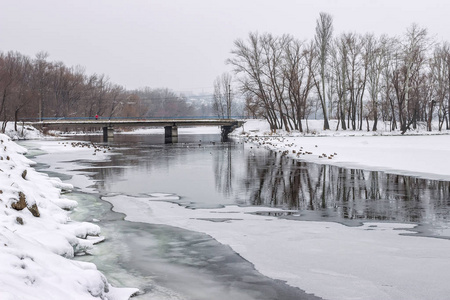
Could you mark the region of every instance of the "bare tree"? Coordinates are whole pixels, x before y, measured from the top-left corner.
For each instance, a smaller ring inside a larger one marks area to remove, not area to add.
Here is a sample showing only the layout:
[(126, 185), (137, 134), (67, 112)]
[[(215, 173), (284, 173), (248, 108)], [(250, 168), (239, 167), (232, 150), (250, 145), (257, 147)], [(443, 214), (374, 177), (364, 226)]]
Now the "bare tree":
[(38, 110), (38, 119), (41, 120), (44, 118), (45, 112), (45, 106), (46, 100), (49, 96), (49, 87), (50, 63), (47, 62), (47, 58), (49, 57), (49, 54), (45, 52), (38, 52), (34, 61), (35, 68), (34, 69), (34, 85), (38, 92), (39, 109)]
[(224, 73), (220, 76), (218, 76), (214, 82), (214, 94), (213, 96), (214, 100), (213, 109), (216, 114), (221, 118), (226, 118), (224, 117), (230, 118), (231, 116), (233, 100), (233, 96), (231, 84), (232, 82), (232, 77), (229, 73)]
[(261, 118), (264, 116), (264, 112), (260, 105), (259, 104), (258, 100), (252, 94), (248, 93), (246, 94), (245, 95), (245, 111), (247, 116), (251, 118)]
[[(187, 98), (185, 96), (178, 94), (167, 88), (152, 89), (148, 87), (136, 91), (135, 90), (133, 100), (127, 101), (127, 106), (133, 105), (134, 106), (139, 107), (136, 112), (139, 116), (148, 117), (172, 117), (189, 116), (193, 114), (194, 110), (192, 105), (187, 102)], [(128, 113), (134, 111), (131, 107), (126, 107), (124, 108)]]
[(448, 120), (448, 116), (450, 111), (450, 46), (448, 42), (446, 42), (443, 47), (443, 54), (445, 66), (447, 70), (446, 74), (447, 76), (447, 81), (446, 79), (447, 87), (447, 109), (446, 128), (450, 130), (450, 125)]
[(0, 115), (3, 120), (2, 128), (1, 129), (4, 134), (8, 120), (10, 122), (12, 113), (11, 113), (9, 104), (13, 101), (13, 94), (17, 89), (19, 85), (20, 81), (20, 64), (21, 56), (18, 52), (14, 52), (10, 51), (5, 55), (0, 56), (0, 90), (1, 94), (0, 105)]
[(66, 67), (62, 62), (55, 63), (51, 64), (50, 79), (52, 93), (53, 97), (47, 99), (47, 105), (49, 108), (47, 112), (55, 117), (71, 117), (75, 115), (81, 115), (81, 113), (77, 107), (77, 105), (83, 97), (84, 89), (84, 82), (85, 78), (84, 73), (84, 68), (80, 67), (70, 68)]
[(313, 44), (307, 44), (298, 40), (292, 39), (285, 45), (284, 49), (283, 77), (284, 75), (287, 87), (287, 97), (289, 101), (289, 108), (288, 115), (294, 124), (294, 129), (299, 130), (301, 133), (303, 130), (301, 119), (306, 119), (310, 112), (311, 108), (311, 104), (308, 100), (313, 84), (312, 73), (314, 54)]
[(20, 113), (25, 107), (31, 103), (36, 94), (32, 84), (33, 79), (32, 76), (32, 70), (33, 66), (29, 58), (25, 56), (21, 55), (18, 61), (18, 82), (14, 98), (12, 99), (15, 101), (11, 101), (12, 106), (12, 110), (14, 113), (14, 127), (16, 131), (18, 130), (17, 125), (19, 118)]
[(373, 123), (372, 131), (377, 131), (377, 128), (379, 116), (379, 105), (380, 107), (379, 99), (381, 91), (382, 79), (383, 70), (387, 67), (389, 60), (389, 48), (390, 39), (384, 35), (378, 39), (372, 35), (366, 35), (365, 40), (366, 40), (365, 45), (367, 53), (368, 69), (368, 91), (370, 96), (369, 105), (369, 114), (374, 122)]
[(444, 121), (446, 121), (448, 130), (448, 110), (449, 106), (447, 105), (446, 100), (450, 99), (450, 46), (448, 42), (441, 45), (436, 46), (430, 64), (431, 71), (430, 74), (434, 91), (434, 101), (430, 105), (429, 119), (427, 122), (427, 126), (430, 131), (431, 127), (431, 121), (433, 109), (436, 104), (438, 107), (438, 124), (439, 130), (442, 130)]
[(265, 65), (262, 71), (266, 78), (266, 88), (270, 93), (276, 105), (276, 111), (281, 123), (281, 128), (285, 128), (289, 132), (292, 128), (287, 115), (289, 109), (287, 106), (287, 102), (284, 101), (286, 86), (286, 79), (283, 73), (283, 65), (284, 61), (283, 52), (287, 45), (294, 39), (288, 35), (284, 35), (280, 37), (275, 37), (270, 34), (264, 34), (261, 38), (261, 43), (263, 50)]
[(258, 104), (262, 109), (264, 118), (267, 120), (272, 130), (275, 130), (282, 127), (282, 124), (277, 115), (276, 102), (273, 97), (272, 91), (267, 88), (271, 86), (267, 81), (267, 76), (264, 72), (267, 62), (264, 55), (261, 39), (257, 33), (249, 33), (248, 45), (242, 40), (236, 40), (234, 43), (235, 48), (231, 52), (234, 57), (227, 60), (227, 64), (232, 65), (235, 73), (241, 76), (237, 79), (241, 86), (241, 91), (252, 99), (256, 100)]
[(418, 111), (418, 98), (411, 97), (411, 90), (415, 88), (414, 84), (419, 82), (415, 80), (419, 77), (425, 62), (426, 56), (426, 52), (429, 46), (429, 40), (427, 34), (427, 30), (424, 28), (420, 28), (417, 24), (413, 24), (407, 30), (405, 38), (402, 44), (402, 69), (398, 71), (403, 72), (403, 83), (399, 82), (398, 83), (403, 85), (403, 98), (404, 104), (399, 109), (399, 119), (402, 133), (406, 132), (410, 127), (410, 125), (415, 124)]
[(347, 96), (348, 94), (347, 82), (348, 72), (348, 53), (347, 44), (345, 40), (345, 36), (341, 35), (340, 37), (335, 40), (334, 45), (331, 49), (331, 58), (330, 65), (333, 72), (333, 77), (334, 90), (336, 91), (338, 103), (337, 108), (338, 128), (340, 123), (342, 129), (345, 130), (347, 129), (346, 120), (346, 115), (348, 104)]
[[(105, 110), (105, 115), (110, 119), (115, 116), (121, 113), (121, 108), (122, 110), (126, 97), (125, 92), (123, 87), (115, 84), (109, 83), (107, 89), (108, 90), (106, 98), (107, 102), (106, 101), (107, 106)], [(138, 102), (141, 99), (137, 99)], [(138, 103), (138, 107), (139, 105), (141, 103)]]
[(331, 15), (321, 12), (319, 18), (316, 22), (316, 26), (315, 43), (316, 47), (319, 69), (319, 78), (313, 77), (315, 81), (316, 86), (319, 99), (321, 103), (324, 120), (324, 124), (323, 129), (327, 131), (330, 127), (329, 126), (327, 110), (326, 87), (326, 80), (327, 72), (326, 68), (330, 51), (333, 29), (333, 20)]

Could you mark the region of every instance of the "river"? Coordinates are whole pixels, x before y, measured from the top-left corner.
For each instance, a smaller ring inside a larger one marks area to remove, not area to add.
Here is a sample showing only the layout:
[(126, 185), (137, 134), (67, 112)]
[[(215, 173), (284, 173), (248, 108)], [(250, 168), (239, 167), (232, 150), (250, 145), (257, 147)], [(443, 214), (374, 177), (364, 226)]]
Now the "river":
[[(208, 235), (171, 226), (124, 221), (124, 215), (111, 210), (111, 204), (100, 199), (105, 196), (120, 195), (135, 197), (162, 195), (188, 209), (215, 208), (231, 205), (282, 208), (283, 211), (267, 211), (259, 213), (292, 220), (337, 222), (350, 226), (357, 226), (366, 221), (399, 222), (420, 224), (416, 229), (421, 235), (449, 238), (450, 234), (447, 217), (450, 209), (450, 182), (429, 180), (380, 172), (347, 169), (292, 160), (281, 154), (246, 144), (241, 139), (222, 142), (217, 134), (199, 135), (181, 135), (177, 144), (165, 144), (162, 135), (117, 135), (110, 145), (111, 159), (100, 161), (78, 160), (69, 154), (47, 155), (38, 149), (41, 143), (57, 143), (53, 141), (22, 142), (29, 150), (33, 160), (38, 162), (37, 169), (68, 181), (76, 173), (88, 177), (89, 183), (66, 196), (80, 203), (71, 218), (81, 221), (97, 222), (107, 240), (96, 246), (90, 255), (77, 258), (95, 263), (113, 285), (137, 287), (143, 292), (136, 299), (298, 299), (319, 299), (281, 281), (269, 278), (256, 271), (253, 265), (234, 252), (230, 247), (219, 243)], [(76, 138), (102, 145), (101, 137), (96, 135)], [(66, 167), (48, 169), (55, 162), (72, 161)]]

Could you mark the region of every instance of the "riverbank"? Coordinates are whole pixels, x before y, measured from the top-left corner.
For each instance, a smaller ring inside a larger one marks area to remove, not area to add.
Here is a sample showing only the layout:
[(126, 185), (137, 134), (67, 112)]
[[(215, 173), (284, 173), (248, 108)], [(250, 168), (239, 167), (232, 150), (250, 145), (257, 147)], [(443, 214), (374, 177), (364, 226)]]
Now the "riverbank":
[[(348, 168), (354, 168), (377, 171), (383, 171), (391, 173), (440, 180), (450, 180), (450, 150), (450, 131), (440, 131), (427, 132), (424, 128), (402, 135), (398, 132), (391, 132), (385, 129), (376, 132), (332, 130), (324, 131), (320, 129), (322, 125), (321, 121), (315, 120), (309, 121), (310, 132), (305, 134), (294, 132), (277, 131), (276, 133), (271, 133), (268, 123), (262, 120), (248, 120), (243, 127), (235, 130), (232, 136), (244, 138), (246, 142), (252, 144), (256, 147), (267, 148), (298, 160), (322, 164), (328, 164)], [(332, 120), (329, 125), (335, 129), (337, 122)], [(390, 128), (386, 125), (379, 124), (383, 128)]]
[(66, 184), (57, 178), (52, 178), (35, 171), (33, 162), (25, 157), (26, 149), (16, 144), (6, 135), (0, 133), (0, 262), (0, 299), (25, 299), (29, 300), (54, 299), (96, 299), (125, 300), (138, 291), (134, 289), (120, 289), (112, 287), (104, 276), (99, 272), (94, 264), (71, 260), (74, 256), (89, 253), (95, 243), (101, 242), (103, 238), (100, 234), (100, 228), (96, 224), (75, 222), (70, 219), (70, 211), (77, 206), (77, 202), (65, 198), (63, 193), (73, 188), (70, 184)]

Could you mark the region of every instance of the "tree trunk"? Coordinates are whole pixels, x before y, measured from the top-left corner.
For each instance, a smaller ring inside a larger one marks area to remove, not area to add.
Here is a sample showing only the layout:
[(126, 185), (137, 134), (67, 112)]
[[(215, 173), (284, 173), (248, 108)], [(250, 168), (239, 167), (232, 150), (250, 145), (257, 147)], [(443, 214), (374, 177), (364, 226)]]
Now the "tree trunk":
[(427, 125), (427, 131), (432, 131), (432, 127), (431, 127), (433, 111), (435, 103), (434, 99), (433, 101), (431, 101), (428, 114)]
[(17, 109), (15, 110), (14, 119), (14, 129), (17, 133), (18, 130), (17, 127), (18, 117), (19, 109)]

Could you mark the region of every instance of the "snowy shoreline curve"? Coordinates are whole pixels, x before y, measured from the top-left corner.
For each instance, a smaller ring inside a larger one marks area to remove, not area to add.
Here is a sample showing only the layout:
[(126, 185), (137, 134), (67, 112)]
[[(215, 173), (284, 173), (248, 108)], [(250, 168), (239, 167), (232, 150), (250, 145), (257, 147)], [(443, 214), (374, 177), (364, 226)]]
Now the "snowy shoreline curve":
[(110, 285), (104, 275), (92, 263), (70, 260), (76, 255), (81, 255), (93, 247), (95, 243), (102, 240), (99, 226), (85, 222), (75, 222), (70, 219), (68, 211), (77, 206), (76, 201), (66, 199), (60, 194), (64, 191), (72, 189), (72, 185), (63, 183), (59, 178), (52, 178), (33, 169), (34, 162), (25, 157), (26, 149), (16, 144), (6, 135), (0, 133), (0, 262), (0, 300), (25, 299), (29, 300), (52, 299), (71, 299), (78, 300), (91, 299), (124, 300), (139, 291), (132, 288), (115, 288)]

